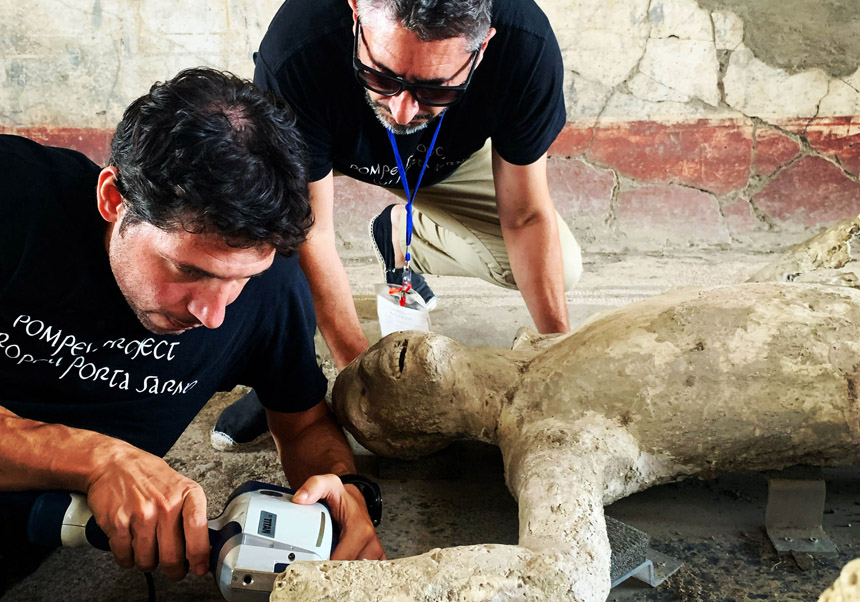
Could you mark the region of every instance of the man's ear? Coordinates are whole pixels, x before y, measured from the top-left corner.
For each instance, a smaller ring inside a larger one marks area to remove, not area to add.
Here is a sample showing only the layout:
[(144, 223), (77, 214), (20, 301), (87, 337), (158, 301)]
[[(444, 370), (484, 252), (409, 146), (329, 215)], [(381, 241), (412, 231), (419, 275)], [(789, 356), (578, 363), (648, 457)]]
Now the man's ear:
[(481, 46), (480, 51), (481, 58), (479, 60), (483, 60), (483, 55), (489, 42), (494, 36), (496, 32), (495, 28), (490, 27), (488, 31), (487, 35)]
[(105, 221), (112, 223), (118, 222), (120, 216), (124, 210), (123, 202), (123, 198), (117, 187), (117, 182), (119, 175), (117, 168), (113, 166), (103, 168), (99, 175), (97, 185), (97, 200), (99, 212)]
[(354, 24), (356, 21), (358, 16), (357, 1), (358, 0), (347, 0), (347, 1), (350, 6), (353, 13), (353, 18)]

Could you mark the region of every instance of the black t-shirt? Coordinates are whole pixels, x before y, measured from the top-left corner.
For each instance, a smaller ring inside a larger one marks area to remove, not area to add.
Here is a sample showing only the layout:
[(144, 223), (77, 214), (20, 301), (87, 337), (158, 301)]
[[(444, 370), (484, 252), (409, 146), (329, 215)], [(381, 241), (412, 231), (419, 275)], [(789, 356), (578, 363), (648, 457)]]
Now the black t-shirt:
[[(351, 8), (345, 0), (287, 0), (274, 18), (255, 58), (255, 83), (263, 89), (273, 91), (288, 100), (297, 113), (299, 126), (309, 147), (311, 159), (310, 178), (313, 182), (326, 176), (332, 168), (360, 180), (387, 187), (401, 186), (387, 133), (366, 102), (364, 89), (356, 80), (352, 69), (353, 25)], [(531, 164), (546, 152), (565, 123), (562, 60), (558, 44), (545, 15), (532, 0), (494, 0), (492, 25), (496, 30), (462, 100), (447, 110), (421, 186), (439, 183), (491, 138), (495, 149), (508, 162), (520, 165)], [(435, 127), (435, 121), (422, 131), (396, 137), (411, 185), (416, 181)]]
[(323, 400), (327, 384), (317, 363), (313, 342), (315, 319), (309, 288), (296, 259), (277, 256), (270, 270), (250, 280), (237, 299), (227, 307), (224, 323), (218, 329), (197, 328), (178, 335), (157, 335), (145, 330), (125, 300), (114, 279), (104, 245), (106, 224), (98, 212), (95, 193), (99, 167), (78, 152), (43, 146), (23, 138), (0, 135), (0, 395), (0, 404), (22, 417), (101, 432), (158, 455), (165, 454), (213, 393), (241, 384), (255, 387), (264, 406), (277, 411), (296, 412), (308, 409)]

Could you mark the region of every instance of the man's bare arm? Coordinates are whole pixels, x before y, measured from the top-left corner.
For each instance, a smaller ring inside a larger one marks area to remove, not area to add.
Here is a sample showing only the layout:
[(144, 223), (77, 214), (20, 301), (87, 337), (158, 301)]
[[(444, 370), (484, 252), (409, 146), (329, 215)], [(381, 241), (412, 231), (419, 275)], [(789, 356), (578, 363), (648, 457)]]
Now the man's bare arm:
[(520, 166), (509, 163), (503, 159), (493, 150), (492, 161), (499, 216), (502, 230), (515, 280), (539, 332), (544, 333), (566, 332), (570, 329), (564, 289), (564, 270), (556, 212), (549, 192), (546, 174), (546, 154), (530, 165)]
[(355, 473), (354, 457), (345, 435), (328, 408), (326, 403), (322, 401), (311, 409), (298, 413), (286, 413), (267, 410), (267, 418), (279, 452), (288, 481), (296, 487), (314, 475), (327, 473), (340, 474)]
[(300, 251), (300, 264), (310, 284), (319, 329), (329, 348), (336, 366), (340, 370), (370, 345), (361, 327), (352, 297), (348, 277), (337, 252), (334, 225), (333, 206), (334, 202), (333, 177), (330, 172), (324, 179), (309, 184), (310, 198), (315, 220), (307, 239)]

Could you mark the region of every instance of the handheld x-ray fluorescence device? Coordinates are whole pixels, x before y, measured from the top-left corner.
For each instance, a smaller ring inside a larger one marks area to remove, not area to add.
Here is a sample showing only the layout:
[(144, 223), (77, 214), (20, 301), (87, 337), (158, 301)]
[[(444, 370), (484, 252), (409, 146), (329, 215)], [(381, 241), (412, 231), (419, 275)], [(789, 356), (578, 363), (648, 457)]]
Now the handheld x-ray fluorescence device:
[[(220, 592), (228, 602), (247, 602), (268, 601), (276, 576), (286, 570), (291, 563), (304, 560), (319, 561), (328, 560), (338, 541), (338, 533), (327, 506), (322, 503), (304, 505), (291, 502), (295, 490), (251, 480), (237, 488), (229, 497), (221, 514), (208, 522), (211, 548), (210, 568)], [(39, 496), (31, 511), (28, 524), (28, 535), (31, 542), (49, 546), (90, 546), (109, 551), (108, 539), (96, 523), (83, 494), (68, 492), (50, 492)], [(346, 483), (356, 484), (365, 496), (374, 524), (378, 524), (381, 513), (381, 498), (377, 484), (357, 475), (347, 475), (341, 478)]]

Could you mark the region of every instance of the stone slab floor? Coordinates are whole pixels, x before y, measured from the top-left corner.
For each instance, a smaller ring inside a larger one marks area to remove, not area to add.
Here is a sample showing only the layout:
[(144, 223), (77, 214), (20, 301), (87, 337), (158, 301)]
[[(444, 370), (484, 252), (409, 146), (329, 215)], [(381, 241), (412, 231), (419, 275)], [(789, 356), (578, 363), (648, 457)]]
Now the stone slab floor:
[[(709, 481), (689, 481), (654, 488), (613, 504), (606, 513), (650, 534), (654, 549), (684, 561), (685, 567), (656, 590), (632, 581), (612, 590), (610, 601), (670, 601), (814, 600), (834, 579), (845, 562), (860, 553), (860, 470), (825, 470), (829, 490), (823, 525), (839, 548), (838, 558), (800, 562), (778, 556), (767, 540), (763, 529), (767, 487), (761, 474), (728, 475)], [(359, 469), (376, 476), (382, 487), (386, 510), (379, 533), (390, 558), (422, 553), (433, 548), (484, 542), (515, 543), (517, 538), (516, 504), (504, 486), (500, 456), (489, 446), (462, 444), (437, 456), (412, 463), (379, 459), (359, 449)], [(594, 312), (615, 307), (676, 287), (740, 282), (774, 257), (762, 253), (731, 251), (688, 251), (683, 253), (587, 256), (584, 275), (577, 289), (567, 294), (572, 325), (577, 325)], [(40, 570), (4, 596), (3, 602), (112, 601), (134, 602), (147, 600), (143, 575), (118, 568), (108, 554), (92, 550), (64, 549), (51, 556)], [(471, 279), (430, 277), (429, 282), (439, 296), (439, 307), (432, 315), (433, 329), (466, 344), (508, 347), (518, 328), (531, 322), (519, 295)], [(209, 497), (210, 515), (217, 514), (230, 491), (249, 478), (283, 484), (273, 446), (249, 453), (217, 453), (208, 446), (208, 434), (220, 410), (242, 391), (216, 395), (168, 455), (172, 466), (201, 482)], [(357, 261), (347, 266), (360, 315), (371, 341), (379, 337), (371, 284), (382, 277), (375, 262)], [(172, 583), (156, 574), (158, 600), (215, 602), (221, 600), (210, 575)], [(330, 376), (335, 375), (321, 340), (318, 348)]]

